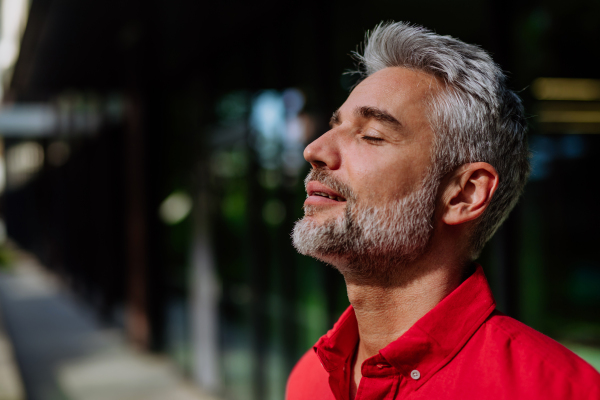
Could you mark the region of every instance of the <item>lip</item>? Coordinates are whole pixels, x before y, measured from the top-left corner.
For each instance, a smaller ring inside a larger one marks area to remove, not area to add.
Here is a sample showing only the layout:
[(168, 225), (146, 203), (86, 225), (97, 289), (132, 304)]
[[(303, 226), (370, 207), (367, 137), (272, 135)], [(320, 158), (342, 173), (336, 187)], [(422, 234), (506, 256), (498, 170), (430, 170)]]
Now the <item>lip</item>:
[[(317, 181), (311, 181), (307, 184), (306, 189), (308, 196), (304, 204), (307, 205), (332, 205), (345, 203), (346, 199), (340, 194), (328, 187)], [(342, 198), (344, 200), (340, 201), (335, 200), (314, 194), (318, 192), (323, 193), (329, 196)]]

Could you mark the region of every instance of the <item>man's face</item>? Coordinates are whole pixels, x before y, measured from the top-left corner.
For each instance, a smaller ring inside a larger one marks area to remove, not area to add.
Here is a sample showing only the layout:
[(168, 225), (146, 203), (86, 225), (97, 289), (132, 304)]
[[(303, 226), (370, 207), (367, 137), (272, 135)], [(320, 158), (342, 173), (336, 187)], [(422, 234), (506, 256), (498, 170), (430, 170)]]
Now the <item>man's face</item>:
[(316, 257), (334, 265), (343, 271), (349, 265), (380, 257), (397, 261), (413, 259), (424, 249), (431, 234), (431, 219), (433, 214), (437, 185), (428, 176), (430, 170), (433, 135), (427, 115), (427, 103), (439, 85), (435, 78), (424, 73), (402, 68), (387, 68), (368, 77), (355, 88), (346, 101), (332, 117), (331, 129), (307, 147), (303, 155), (313, 168), (307, 179), (307, 198), (305, 202), (305, 216), (294, 228), (294, 244), (301, 253)]

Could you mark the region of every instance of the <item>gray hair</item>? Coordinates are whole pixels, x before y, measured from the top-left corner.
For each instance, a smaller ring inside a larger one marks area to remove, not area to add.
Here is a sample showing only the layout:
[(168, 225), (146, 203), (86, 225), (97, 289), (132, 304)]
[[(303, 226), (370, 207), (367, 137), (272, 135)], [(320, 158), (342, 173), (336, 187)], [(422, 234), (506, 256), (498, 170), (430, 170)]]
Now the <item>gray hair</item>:
[(444, 85), (444, 90), (432, 99), (429, 105), (431, 113), (430, 122), (435, 136), (432, 154), (434, 176), (439, 180), (449, 172), (464, 164), (476, 162), (487, 162), (495, 168), (500, 178), (498, 189), (471, 235), (471, 258), (475, 259), (515, 205), (523, 189), (530, 171), (526, 132), (527, 127), (520, 98), (506, 86), (506, 77), (487, 52), (475, 45), (468, 44), (449, 36), (440, 36), (422, 27), (399, 22), (379, 24), (367, 37), (363, 55), (357, 54), (359, 73), (364, 77), (388, 67), (403, 67), (428, 73), (438, 78)]

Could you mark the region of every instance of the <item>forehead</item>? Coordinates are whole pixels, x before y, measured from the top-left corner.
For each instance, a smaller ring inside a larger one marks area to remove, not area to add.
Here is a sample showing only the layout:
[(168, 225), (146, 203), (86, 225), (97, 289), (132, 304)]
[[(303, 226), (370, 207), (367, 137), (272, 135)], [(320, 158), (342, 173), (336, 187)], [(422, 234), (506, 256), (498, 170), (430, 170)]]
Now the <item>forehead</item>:
[(418, 112), (425, 115), (426, 102), (440, 89), (441, 85), (437, 78), (424, 72), (400, 67), (390, 67), (381, 70), (364, 79), (352, 92), (342, 107), (358, 107), (366, 105), (380, 108), (396, 116), (402, 117), (403, 111)]

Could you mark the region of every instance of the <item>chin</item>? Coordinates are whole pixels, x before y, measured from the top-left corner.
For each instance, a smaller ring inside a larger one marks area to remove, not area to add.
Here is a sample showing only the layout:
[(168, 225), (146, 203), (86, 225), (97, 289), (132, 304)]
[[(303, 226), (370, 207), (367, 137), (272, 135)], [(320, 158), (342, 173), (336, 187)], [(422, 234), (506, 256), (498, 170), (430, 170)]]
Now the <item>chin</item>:
[(333, 248), (335, 240), (331, 240), (340, 230), (343, 225), (343, 218), (328, 219), (323, 216), (318, 217), (314, 215), (314, 210), (307, 210), (307, 216), (296, 222), (291, 236), (294, 246), (299, 253), (313, 257), (326, 262), (331, 258), (335, 258), (332, 254), (340, 253)]

